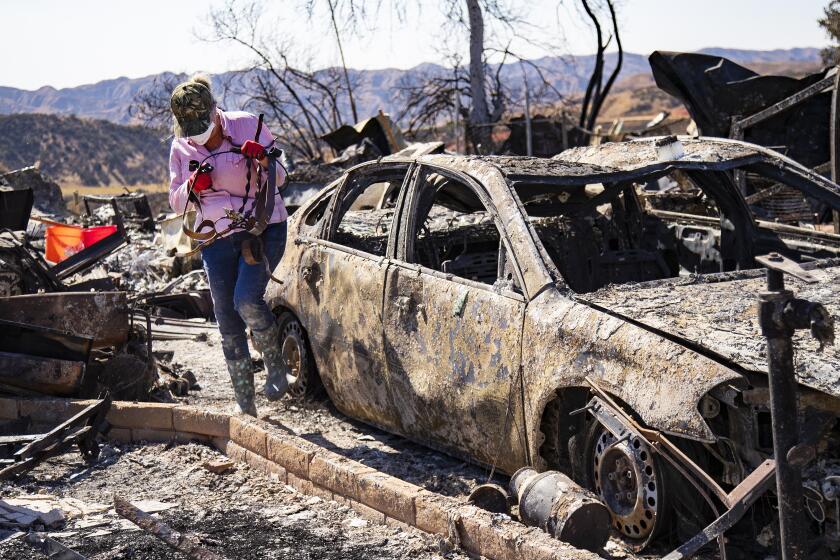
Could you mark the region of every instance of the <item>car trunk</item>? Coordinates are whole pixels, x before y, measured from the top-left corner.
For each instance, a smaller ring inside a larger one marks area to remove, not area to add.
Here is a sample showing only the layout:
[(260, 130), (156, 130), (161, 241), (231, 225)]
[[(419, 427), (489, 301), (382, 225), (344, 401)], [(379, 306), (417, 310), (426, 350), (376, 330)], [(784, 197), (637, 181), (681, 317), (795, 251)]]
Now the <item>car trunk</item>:
[[(577, 295), (578, 299), (676, 339), (682, 339), (697, 349), (725, 363), (734, 364), (746, 370), (767, 373), (766, 344), (759, 327), (757, 314), (758, 294), (765, 289), (766, 281), (763, 270), (676, 278), (644, 283), (612, 285), (591, 293)], [(840, 398), (840, 350), (837, 345), (825, 347), (821, 352), (808, 331), (797, 331), (794, 338), (795, 370), (801, 383)], [(786, 275), (786, 285), (797, 297), (822, 303), (835, 319), (840, 315), (840, 293), (836, 290), (840, 277), (840, 261), (833, 259), (819, 267), (824, 279), (812, 285)]]

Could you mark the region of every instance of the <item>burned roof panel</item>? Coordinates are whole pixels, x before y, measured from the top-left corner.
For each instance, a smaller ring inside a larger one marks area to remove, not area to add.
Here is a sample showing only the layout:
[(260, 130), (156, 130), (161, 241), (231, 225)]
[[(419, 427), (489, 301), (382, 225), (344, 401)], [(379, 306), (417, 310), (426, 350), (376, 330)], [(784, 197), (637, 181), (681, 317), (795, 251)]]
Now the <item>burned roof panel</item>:
[(571, 163), (586, 163), (598, 165), (624, 172), (644, 169), (654, 165), (668, 163), (687, 168), (693, 164), (722, 164), (729, 163), (738, 164), (750, 159), (762, 157), (763, 153), (747, 144), (711, 138), (678, 137), (684, 153), (683, 157), (659, 159), (656, 143), (662, 138), (649, 138), (619, 143), (608, 143), (597, 146), (573, 148), (556, 155), (553, 159)]
[(475, 166), (492, 166), (498, 169), (504, 176), (586, 176), (604, 174), (617, 171), (593, 162), (574, 162), (534, 157), (520, 156), (440, 156), (425, 156), (421, 161), (432, 164), (442, 165), (447, 167), (460, 168), (465, 164)]
[[(802, 78), (774, 75), (760, 75), (725, 58), (695, 53), (681, 53), (657, 51), (648, 58), (657, 85), (667, 93), (681, 100), (704, 135), (726, 137), (731, 136), (733, 118), (739, 119), (753, 115), (782, 101), (831, 76), (834, 69), (827, 68)], [(754, 124), (745, 131), (744, 140), (765, 146), (785, 146), (785, 154), (811, 168), (830, 160), (831, 92), (824, 92), (791, 105), (786, 110)]]

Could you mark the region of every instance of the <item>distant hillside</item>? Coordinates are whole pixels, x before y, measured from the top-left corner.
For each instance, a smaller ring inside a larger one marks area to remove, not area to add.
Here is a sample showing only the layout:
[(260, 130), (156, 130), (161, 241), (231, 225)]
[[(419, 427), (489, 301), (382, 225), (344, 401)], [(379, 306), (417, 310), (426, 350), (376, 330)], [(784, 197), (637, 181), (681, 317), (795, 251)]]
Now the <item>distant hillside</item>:
[(167, 175), (168, 143), (161, 140), (164, 133), (139, 126), (125, 126), (102, 120), (81, 119), (76, 117), (40, 114), (17, 114), (0, 117), (0, 167), (13, 170), (40, 162), (40, 168), (60, 183), (69, 183), (94, 186), (114, 184), (133, 185), (163, 182)]
[[(138, 91), (151, 86), (156, 78), (185, 76), (162, 74), (138, 79), (119, 78), (88, 85), (58, 90), (47, 86), (31, 92), (0, 86), (0, 169), (12, 170), (39, 162), (42, 169), (60, 183), (95, 186), (116, 184), (131, 185), (157, 183), (165, 181), (169, 142), (162, 139), (165, 133), (138, 126), (126, 126), (130, 121), (128, 109)], [(626, 116), (652, 115), (662, 110), (685, 112), (680, 103), (654, 86), (646, 55), (626, 53), (621, 78), (605, 104), (601, 116), (604, 121)], [(400, 84), (422, 81), (426, 76), (447, 74), (452, 71), (436, 64), (423, 64), (409, 70), (394, 69), (351, 71), (351, 78), (356, 84), (355, 93), (360, 115), (373, 115), (380, 109), (397, 116), (401, 107), (398, 91)], [(779, 51), (745, 51), (729, 49), (704, 49), (705, 53), (726, 57), (759, 71), (795, 75), (816, 71), (820, 65), (818, 49), (795, 49)], [(568, 95), (579, 93), (585, 86), (594, 63), (594, 56), (547, 57), (537, 61), (554, 87)], [(519, 64), (507, 64), (499, 72), (513, 90), (523, 87), (522, 68)], [(232, 72), (213, 77), (217, 85), (241, 78)], [(241, 108), (244, 99), (223, 99), (226, 108)], [(526, 67), (529, 83), (536, 86), (538, 80), (535, 71)], [(615, 65), (616, 54), (607, 55), (606, 65), (609, 72)]]
[[(118, 78), (73, 88), (57, 89), (48, 86), (32, 91), (0, 86), (0, 114), (28, 113), (71, 114), (83, 117), (103, 119), (126, 125), (131, 121), (128, 109), (138, 92), (152, 86), (156, 78), (166, 76), (186, 77), (167, 73), (134, 79)], [(372, 115), (381, 109), (394, 115), (398, 114), (401, 107), (397, 92), (399, 84), (421, 81), (424, 76), (450, 74), (450, 70), (439, 65), (426, 63), (409, 69), (350, 70), (351, 79), (356, 85), (354, 91), (360, 115)], [(533, 61), (541, 66), (552, 85), (565, 94), (574, 94), (584, 88), (594, 65), (594, 55), (547, 57)], [(764, 51), (710, 48), (699, 52), (727, 57), (741, 64), (757, 63), (768, 64), (819, 64), (819, 49), (813, 48)], [(621, 77), (629, 77), (650, 73), (646, 55), (626, 53)], [(504, 65), (500, 73), (515, 90), (522, 81), (522, 67), (517, 63)], [(240, 78), (233, 73), (225, 73), (212, 77), (217, 84)], [(242, 108), (243, 98), (225, 99), (227, 108)], [(529, 83), (536, 85), (538, 80), (535, 71), (526, 67)], [(606, 65), (608, 70), (615, 66), (615, 53), (607, 55)]]

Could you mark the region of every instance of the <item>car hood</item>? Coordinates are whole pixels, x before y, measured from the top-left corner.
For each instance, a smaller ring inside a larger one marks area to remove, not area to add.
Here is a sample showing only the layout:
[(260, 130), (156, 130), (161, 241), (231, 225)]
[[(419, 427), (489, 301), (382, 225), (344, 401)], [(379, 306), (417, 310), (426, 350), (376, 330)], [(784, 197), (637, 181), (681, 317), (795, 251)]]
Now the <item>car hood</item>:
[[(766, 344), (759, 327), (757, 314), (758, 294), (767, 288), (764, 270), (749, 271), (677, 278), (647, 283), (610, 286), (596, 292), (575, 296), (580, 300), (660, 333), (674, 340), (680, 341), (721, 362), (755, 372), (767, 372)], [(840, 398), (840, 344), (825, 347), (822, 352), (808, 330), (799, 330), (794, 336), (794, 359), (796, 374), (800, 383)], [(822, 281), (811, 285), (786, 275), (785, 281), (796, 297), (822, 303), (837, 322), (840, 313), (840, 263), (835, 259), (830, 266), (819, 267)]]

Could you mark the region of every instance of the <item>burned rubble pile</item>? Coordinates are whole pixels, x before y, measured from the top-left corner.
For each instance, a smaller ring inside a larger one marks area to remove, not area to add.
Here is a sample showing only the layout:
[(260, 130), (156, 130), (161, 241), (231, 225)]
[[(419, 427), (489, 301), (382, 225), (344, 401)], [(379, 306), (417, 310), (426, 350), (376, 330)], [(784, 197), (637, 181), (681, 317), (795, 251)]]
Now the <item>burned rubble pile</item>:
[[(726, 58), (706, 54), (656, 51), (649, 58), (654, 79), (661, 90), (683, 101), (700, 134), (755, 143), (778, 151), (823, 175), (837, 180), (836, 174), (838, 158), (837, 145), (832, 139), (837, 123), (837, 67), (827, 67), (819, 72), (799, 78), (775, 75), (760, 75)], [(788, 224), (807, 223), (817, 227), (833, 222), (835, 231), (840, 227), (837, 216), (825, 205), (791, 188), (770, 180), (761, 180), (755, 173), (739, 172), (734, 175), (736, 184), (759, 219)]]
[[(179, 240), (170, 229), (164, 229), (165, 219), (153, 216), (145, 193), (131, 193), (115, 196), (83, 196), (83, 212), (77, 216), (68, 214), (58, 186), (32, 167), (4, 175), (7, 185), (0, 187), (3, 206), (0, 243), (0, 359), (4, 366), (0, 378), (0, 393), (22, 396), (96, 397), (107, 393), (115, 399), (166, 401), (197, 386), (193, 373), (166, 362), (166, 354), (154, 354), (152, 342), (168, 321), (212, 321), (212, 305), (198, 258), (177, 256)], [(193, 336), (188, 329), (175, 327), (181, 336)], [(168, 337), (174, 336), (170, 325)]]

